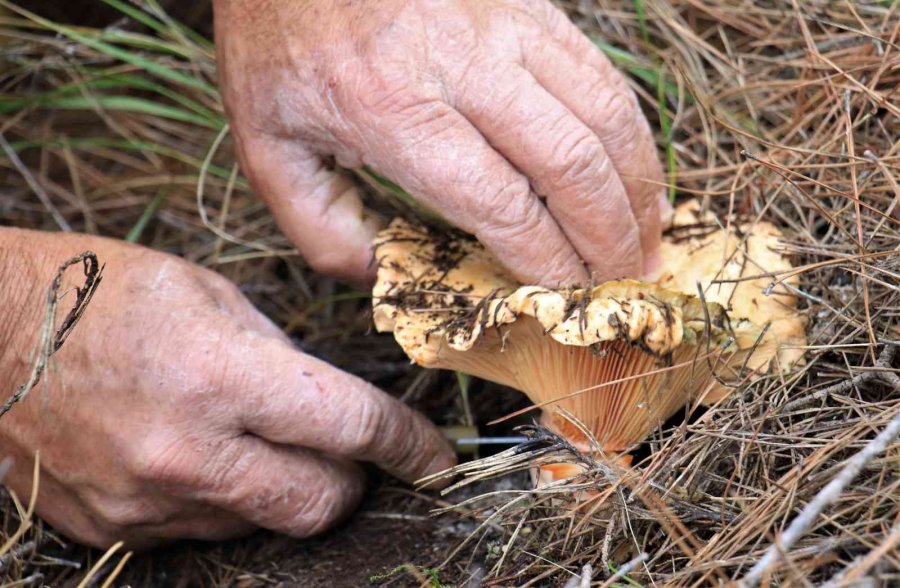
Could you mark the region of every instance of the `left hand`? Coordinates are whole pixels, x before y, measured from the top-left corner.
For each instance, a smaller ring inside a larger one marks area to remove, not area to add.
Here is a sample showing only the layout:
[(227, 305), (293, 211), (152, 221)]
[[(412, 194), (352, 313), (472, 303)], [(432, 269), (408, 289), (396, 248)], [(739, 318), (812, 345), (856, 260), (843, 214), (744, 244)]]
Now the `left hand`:
[(452, 466), (455, 456), (438, 430), (422, 415), (369, 384), (301, 352), (226, 279), (217, 274), (160, 252), (99, 237), (0, 228), (0, 383), (24, 382), (30, 373), (37, 328), (42, 317), (45, 285), (60, 262), (83, 250), (93, 250), (106, 266), (104, 278), (84, 315), (45, 373), (44, 382), (0, 420), (0, 456), (16, 460), (3, 482), (26, 501), (31, 488), (34, 451), (42, 452), (37, 513), (67, 536), (104, 549), (121, 538), (131, 547), (146, 547), (173, 538), (219, 539), (243, 534), (259, 526), (303, 537), (331, 528), (355, 507), (364, 489), (365, 476), (355, 461), (373, 462), (408, 482)]

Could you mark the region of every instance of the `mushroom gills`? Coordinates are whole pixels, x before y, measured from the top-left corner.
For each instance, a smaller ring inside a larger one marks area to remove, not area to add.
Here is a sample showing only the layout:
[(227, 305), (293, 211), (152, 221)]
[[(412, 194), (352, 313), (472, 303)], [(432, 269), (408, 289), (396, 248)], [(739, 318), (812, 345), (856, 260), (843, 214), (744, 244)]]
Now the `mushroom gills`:
[[(427, 366), (460, 371), (522, 391), (535, 403), (545, 408), (542, 423), (563, 436), (581, 450), (591, 451), (593, 443), (561, 413), (573, 414), (590, 431), (605, 452), (623, 452), (645, 439), (650, 433), (696, 396), (719, 385), (712, 376), (710, 357), (695, 344), (681, 344), (663, 358), (620, 339), (599, 342), (589, 346), (564, 345), (548, 336), (543, 326), (534, 318), (522, 317), (511, 324), (486, 330), (472, 349), (461, 351), (444, 344)], [(721, 353), (731, 353), (726, 348), (720, 348)]]
[[(801, 358), (806, 324), (796, 311), (796, 299), (787, 287), (796, 281), (792, 277), (767, 294), (769, 279), (757, 275), (791, 268), (789, 262), (776, 249), (780, 232), (767, 223), (721, 225), (695, 202), (687, 202), (676, 209), (675, 226), (662, 240), (663, 273), (657, 284), (622, 279), (586, 289), (555, 289), (519, 285), (481, 244), (459, 234), (439, 234), (398, 219), (376, 239), (377, 281), (373, 291), (373, 314), (377, 330), (392, 333), (413, 362), (426, 367), (456, 370), (518, 389), (543, 409), (542, 423), (571, 441), (579, 450), (619, 453), (632, 449), (687, 403), (716, 401), (730, 393), (728, 382), (736, 383), (774, 367), (785, 369)], [(568, 418), (573, 415), (593, 437), (593, 441)], [(693, 294), (700, 285), (704, 298)]]

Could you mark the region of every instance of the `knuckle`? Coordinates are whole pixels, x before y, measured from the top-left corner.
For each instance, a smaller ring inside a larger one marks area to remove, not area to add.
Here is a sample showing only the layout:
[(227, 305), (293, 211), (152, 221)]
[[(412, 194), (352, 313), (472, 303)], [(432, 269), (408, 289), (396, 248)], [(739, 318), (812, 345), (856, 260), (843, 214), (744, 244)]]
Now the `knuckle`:
[(353, 118), (366, 117), (388, 117), (393, 120), (403, 120), (415, 115), (421, 115), (421, 111), (438, 102), (439, 93), (425, 81), (417, 78), (404, 68), (386, 67), (382, 64), (377, 64), (358, 72), (356, 67), (346, 73), (329, 75), (325, 90), (328, 102), (334, 104), (344, 114)]
[(550, 27), (551, 32), (563, 31), (574, 27), (567, 15), (552, 3), (545, 0), (524, 0), (522, 3), (530, 13)]
[(357, 406), (352, 417), (348, 421), (345, 426), (346, 436), (343, 449), (350, 455), (369, 455), (383, 443), (384, 429), (387, 424), (386, 412), (382, 402), (372, 397), (355, 400)]
[(422, 99), (409, 104), (408, 106), (397, 113), (396, 128), (398, 135), (403, 137), (402, 152), (415, 152), (415, 148), (421, 143), (436, 141), (458, 129), (463, 120), (449, 105), (439, 100), (427, 99)]
[(559, 156), (557, 167), (558, 171), (555, 179), (557, 184), (565, 187), (582, 185), (589, 182), (594, 182), (602, 171), (599, 167), (605, 159), (603, 147), (593, 135), (586, 133), (579, 133), (569, 144), (559, 148)]
[[(507, 113), (521, 110), (523, 101), (534, 92), (532, 77), (513, 72), (508, 82), (501, 85), (496, 89), (496, 98), (491, 96), (491, 100), (485, 100), (484, 105), (488, 116), (500, 119), (508, 117)], [(536, 126), (544, 123), (552, 116), (553, 112), (541, 112), (531, 124)], [(502, 68), (507, 67), (503, 62), (495, 66), (495, 71), (502, 72)]]
[(493, 58), (482, 61), (477, 61), (468, 69), (466, 78), (458, 83), (457, 93), (468, 111), (485, 118), (498, 118), (506, 116), (508, 112), (514, 111), (528, 94), (532, 80), (522, 72), (510, 67), (508, 61)]
[(603, 140), (615, 144), (634, 141), (642, 130), (638, 125), (641, 116), (636, 102), (636, 98), (630, 89), (620, 90), (608, 90), (599, 92), (594, 107), (595, 126), (603, 129)]
[(423, 450), (421, 445), (410, 440), (407, 434), (403, 434), (391, 453), (384, 457), (380, 465), (389, 470), (407, 470), (414, 471), (420, 466), (426, 465), (421, 462), (429, 456), (428, 452)]
[(228, 297), (231, 299), (243, 299), (243, 295), (236, 284), (215, 271), (208, 270), (205, 268), (198, 268), (202, 270), (197, 276), (197, 278), (220, 294)]
[(518, 175), (510, 180), (497, 182), (496, 178), (486, 173), (483, 177), (481, 186), (476, 185), (477, 191), (485, 195), (479, 200), (480, 208), (479, 212), (486, 221), (491, 222), (501, 221), (505, 218), (514, 216), (517, 208), (515, 203), (527, 200), (530, 194), (530, 186), (528, 180), (523, 176)]
[(361, 85), (368, 90), (358, 95), (359, 107), (369, 112), (374, 112), (382, 114), (402, 114), (417, 104), (415, 89), (410, 81), (405, 79), (391, 80), (387, 79), (383, 76), (373, 75), (367, 75), (361, 81)]
[(599, 93), (598, 102), (598, 110), (606, 114), (608, 119), (632, 119), (636, 113), (637, 109), (636, 98), (633, 92), (629, 90), (614, 89)]
[(542, 221), (541, 204), (538, 199), (529, 197), (509, 201), (502, 214), (492, 214), (487, 218), (485, 227), (480, 231), (476, 232), (479, 237), (486, 234), (491, 236), (496, 241), (509, 243), (516, 242), (536, 233)]
[(205, 270), (196, 276), (198, 283), (209, 295), (212, 303), (215, 308), (227, 314), (237, 309), (242, 305), (246, 303), (245, 297), (236, 284), (215, 272), (203, 269)]
[(305, 501), (301, 504), (292, 526), (292, 534), (304, 537), (318, 534), (330, 528), (343, 517), (344, 511), (341, 506), (342, 502), (335, 491), (326, 489), (308, 494)]
[(492, 12), (489, 25), (490, 38), (499, 43), (510, 37), (509, 30), (516, 31), (518, 37), (538, 37), (542, 32), (542, 28), (533, 11), (526, 5), (520, 3), (504, 4)]
[(150, 503), (137, 500), (106, 499), (96, 501), (93, 506), (94, 512), (103, 523), (113, 529), (124, 530), (138, 526), (160, 524), (166, 522), (166, 517)]
[(604, 256), (608, 260), (619, 260), (623, 270), (627, 273), (634, 269), (635, 266), (639, 266), (641, 260), (642, 254), (639, 231), (636, 225), (632, 225), (626, 230), (622, 232), (619, 239), (615, 240), (611, 245), (609, 254)]

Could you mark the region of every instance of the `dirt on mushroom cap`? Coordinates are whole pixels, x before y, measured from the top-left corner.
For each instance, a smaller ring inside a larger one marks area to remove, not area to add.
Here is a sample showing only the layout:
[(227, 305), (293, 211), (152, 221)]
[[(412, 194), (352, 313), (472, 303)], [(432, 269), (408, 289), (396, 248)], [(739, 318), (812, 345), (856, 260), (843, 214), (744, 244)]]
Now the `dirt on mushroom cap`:
[(604, 451), (623, 451), (642, 440), (687, 402), (717, 400), (749, 373), (767, 369), (775, 356), (783, 368), (797, 360), (802, 352), (785, 348), (785, 343), (803, 344), (803, 324), (794, 309), (796, 302), (784, 284), (765, 296), (771, 277), (734, 281), (749, 276), (790, 270), (790, 263), (775, 250), (779, 233), (767, 223), (720, 225), (695, 202), (687, 202), (676, 211), (675, 224), (663, 243), (664, 272), (658, 284), (623, 279), (584, 289), (550, 289), (537, 286), (520, 286), (478, 243), (460, 235), (441, 235), (398, 219), (380, 235), (376, 245), (378, 280), (373, 292), (376, 329), (391, 332), (413, 361), (422, 366), (459, 370), (521, 390), (545, 409), (543, 422), (585, 448), (591, 442), (560, 414), (572, 414), (592, 433)]

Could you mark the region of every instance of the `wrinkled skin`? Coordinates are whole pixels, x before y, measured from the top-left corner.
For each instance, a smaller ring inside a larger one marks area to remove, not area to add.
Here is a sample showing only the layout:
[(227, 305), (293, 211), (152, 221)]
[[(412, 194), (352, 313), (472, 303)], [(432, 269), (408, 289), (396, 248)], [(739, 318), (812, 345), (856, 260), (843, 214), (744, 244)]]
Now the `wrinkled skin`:
[(282, 228), (316, 269), (360, 282), (372, 278), (370, 242), (375, 229), (352, 185), (325, 165), (329, 156), (348, 169), (367, 165), (394, 181), (457, 226), (477, 236), (522, 282), (548, 285), (606, 279), (656, 273), (659, 261), (661, 173), (649, 127), (622, 75), (564, 15), (545, 0), (363, 0), (351, 2), (215, 0), (216, 34), (223, 90), (245, 172), (273, 210)]
[[(365, 164), (397, 182), (451, 222), (479, 237), (522, 282), (550, 285), (655, 272), (658, 261), (661, 174), (648, 127), (621, 74), (546, 0), (358, 0), (354, 2), (215, 0), (216, 31), (223, 91), (244, 169), (286, 233), (315, 269), (358, 282), (372, 280), (371, 241), (376, 228), (350, 182), (327, 167), (330, 156), (347, 169)], [(0, 373), (8, 386), (25, 380), (37, 336), (44, 288), (60, 262), (85, 249), (94, 249), (107, 265), (106, 276), (84, 318), (55, 359), (42, 384), (0, 422), (0, 449), (16, 461), (4, 482), (27, 499), (35, 448), (43, 455), (37, 513), (72, 537), (100, 547), (122, 538), (137, 548), (175, 537), (216, 539), (241, 534), (258, 525), (304, 537), (328, 527), (354, 507), (364, 486), (357, 461), (371, 461), (407, 481), (453, 464), (451, 451), (427, 420), (369, 385), (298, 351), (226, 281), (217, 275), (163, 254), (98, 238), (0, 229)]]
[[(422, 416), (368, 384), (300, 352), (223, 277), (171, 256), (102, 238), (2, 229), (0, 233), (0, 279), (4, 304), (0, 312), (0, 368), (5, 388), (12, 389), (27, 379), (43, 314), (44, 292), (60, 263), (83, 250), (93, 250), (106, 265), (104, 278), (83, 317), (46, 372), (42, 384), (0, 420), (0, 449), (16, 461), (4, 481), (26, 501), (30, 495), (34, 450), (42, 452), (38, 513), (68, 536), (102, 548), (122, 538), (137, 548), (175, 537), (215, 539), (238, 535), (260, 526), (300, 536), (313, 534), (335, 523), (358, 503), (365, 479), (355, 460), (372, 461), (407, 482), (452, 465), (454, 456), (438, 431)], [(64, 291), (84, 281), (77, 267), (70, 270)], [(71, 306), (72, 293), (62, 299), (61, 310)]]

